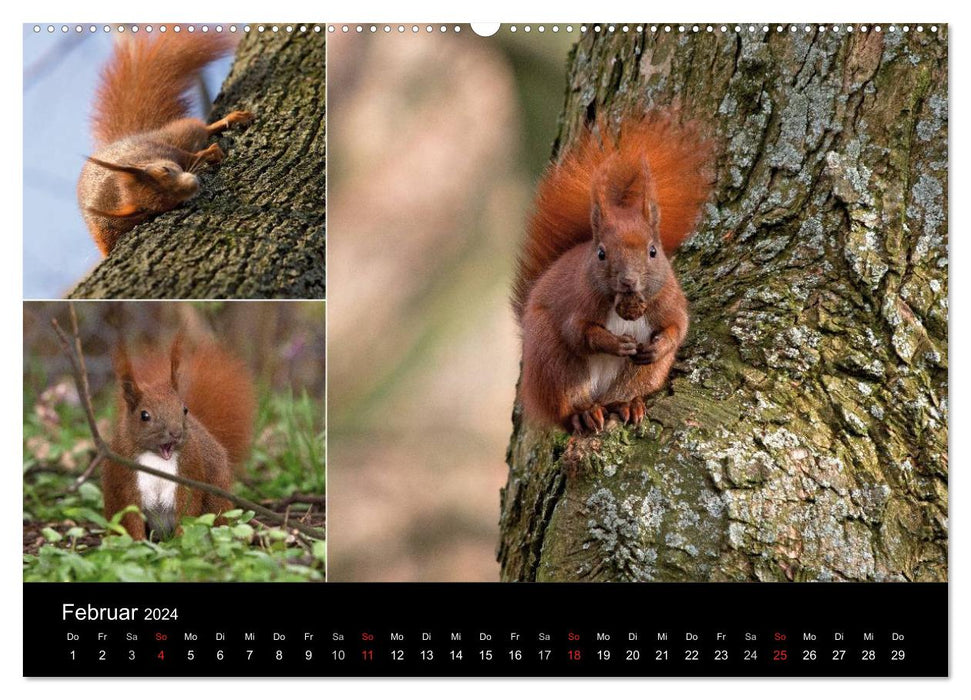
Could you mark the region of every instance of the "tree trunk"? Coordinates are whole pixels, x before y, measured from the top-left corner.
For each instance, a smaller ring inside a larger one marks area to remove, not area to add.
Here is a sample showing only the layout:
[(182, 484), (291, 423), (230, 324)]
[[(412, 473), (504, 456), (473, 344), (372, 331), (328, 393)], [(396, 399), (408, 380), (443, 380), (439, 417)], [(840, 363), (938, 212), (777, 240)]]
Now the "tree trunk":
[(325, 39), (308, 26), (308, 32), (248, 33), (239, 44), (232, 70), (214, 104), (213, 121), (233, 110), (246, 109), (256, 114), (256, 121), (245, 130), (229, 129), (218, 141), (228, 155), (220, 165), (204, 172), (202, 191), (197, 198), (126, 233), (110, 256), (100, 263), (69, 295), (74, 298), (323, 298), (325, 294)]
[(560, 432), (541, 432), (523, 425), (518, 401), (507, 459), (511, 470), (502, 497), (500, 559), (503, 580), (672, 581), (947, 580), (947, 27), (874, 32), (775, 29), (706, 32), (704, 24), (697, 35), (645, 31), (643, 35), (587, 32), (574, 51), (559, 144), (567, 143), (597, 112), (615, 116), (631, 106), (681, 104), (688, 115), (708, 122), (721, 143), (716, 190), (696, 236), (681, 249), (674, 266), (691, 305), (692, 327), (666, 388), (648, 400), (648, 420), (638, 430), (615, 426), (601, 437), (571, 440)]

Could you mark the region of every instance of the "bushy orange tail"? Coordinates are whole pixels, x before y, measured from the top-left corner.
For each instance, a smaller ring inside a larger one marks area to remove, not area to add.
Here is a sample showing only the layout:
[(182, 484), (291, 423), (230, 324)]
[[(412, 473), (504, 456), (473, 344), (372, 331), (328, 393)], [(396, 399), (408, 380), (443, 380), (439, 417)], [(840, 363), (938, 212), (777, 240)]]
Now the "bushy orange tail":
[(214, 343), (204, 343), (188, 354), (182, 362), (180, 385), (183, 391), (183, 398), (191, 414), (195, 416), (227, 451), (230, 463), (237, 472), (248, 456), (252, 444), (256, 407), (255, 390), (252, 377), (244, 362), (230, 354)]
[(112, 55), (102, 72), (96, 98), (93, 119), (93, 135), (96, 149), (129, 135), (159, 128), (189, 114), (189, 102), (185, 95), (202, 69), (209, 63), (230, 52), (237, 39), (229, 34), (174, 32), (170, 26), (167, 31), (153, 36), (140, 33), (123, 39), (116, 44)]
[(693, 230), (712, 186), (711, 161), (714, 143), (703, 136), (696, 122), (680, 123), (675, 110), (653, 110), (642, 116), (623, 119), (616, 139), (609, 138), (604, 122), (595, 130), (589, 129), (571, 146), (558, 162), (551, 165), (539, 183), (533, 213), (528, 223), (513, 293), (513, 309), (520, 318), (527, 298), (536, 280), (562, 255), (576, 245), (592, 239), (591, 220), (591, 196), (595, 175), (608, 157), (615, 153), (630, 166), (616, 171), (639, 171), (645, 158), (648, 163), (656, 190), (660, 213), (660, 236), (666, 253), (671, 254)]

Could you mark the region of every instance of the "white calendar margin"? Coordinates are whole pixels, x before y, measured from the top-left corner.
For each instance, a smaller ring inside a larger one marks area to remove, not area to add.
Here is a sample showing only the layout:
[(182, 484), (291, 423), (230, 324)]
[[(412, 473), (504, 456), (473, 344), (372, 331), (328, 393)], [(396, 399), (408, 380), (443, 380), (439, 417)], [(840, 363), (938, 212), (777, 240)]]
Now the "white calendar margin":
[[(3, 96), (8, 107), (1, 111), (4, 163), (2, 178), (4, 251), (0, 256), (0, 327), (9, 340), (0, 346), (1, 386), (7, 389), (0, 409), (4, 473), (2, 485), (4, 522), (8, 527), (3, 559), (2, 600), (17, 603), (3, 608), (8, 631), (22, 615), (22, 575), (15, 517), (22, 512), (22, 461), (21, 410), (22, 342), (12, 331), (22, 325), (22, 24), (26, 22), (196, 22), (264, 20), (279, 22), (458, 22), (503, 20), (520, 24), (595, 21), (715, 22), (759, 23), (764, 22), (947, 22), (950, 26), (950, 203), (949, 229), (959, 234), (951, 237), (949, 343), (951, 358), (971, 357), (971, 273), (971, 246), (967, 196), (952, 198), (953, 194), (969, 192), (970, 141), (954, 124), (969, 123), (971, 12), (941, 0), (865, 2), (834, 0), (787, 4), (762, 0), (735, 5), (707, 0), (671, 4), (622, 1), (579, 2), (574, 0), (529, 7), (520, 0), (492, 0), (475, 7), (442, 0), (355, 0), (343, 3), (270, 4), (243, 0), (211, 7), (187, 0), (169, 0), (155, 9), (132, 1), (108, 0), (84, 10), (81, 3), (57, 0), (43, 4), (8, 2), (3, 10)], [(951, 363), (949, 400), (952, 469), (949, 490), (952, 498), (950, 540), (950, 681), (907, 680), (648, 679), (482, 680), (299, 679), (157, 680), (26, 680), (22, 678), (23, 653), (44, 654), (44, 649), (23, 650), (21, 637), (10, 631), (0, 639), (4, 677), (16, 680), (4, 690), (36, 700), (44, 698), (136, 697), (140, 700), (171, 700), (172, 693), (217, 694), (227, 700), (261, 699), (280, 688), (295, 697), (346, 697), (400, 700), (413, 697), (473, 700), (520, 695), (591, 699), (605, 692), (625, 699), (684, 695), (715, 696), (721, 700), (764, 697), (804, 698), (873, 696), (910, 699), (928, 692), (938, 697), (966, 697), (971, 687), (971, 598), (968, 548), (971, 493), (966, 486), (971, 452), (966, 436), (970, 434), (971, 368)]]

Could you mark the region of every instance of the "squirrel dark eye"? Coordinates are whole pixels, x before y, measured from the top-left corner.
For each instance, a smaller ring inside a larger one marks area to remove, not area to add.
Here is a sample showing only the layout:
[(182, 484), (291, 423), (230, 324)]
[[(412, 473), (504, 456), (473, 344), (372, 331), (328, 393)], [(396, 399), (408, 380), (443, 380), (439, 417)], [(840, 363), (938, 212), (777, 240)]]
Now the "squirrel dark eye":
[(186, 415), (188, 414), (188, 409), (185, 405), (183, 408), (183, 414)]
[(140, 415), (142, 421), (149, 421), (151, 418), (150, 414), (147, 411), (143, 410)]
[(649, 250), (649, 254), (651, 258), (652, 258), (656, 257), (657, 253), (656, 247), (653, 245), (651, 245)]
[(604, 247), (601, 245), (598, 249), (597, 253), (598, 259), (603, 262), (606, 258), (606, 251)]

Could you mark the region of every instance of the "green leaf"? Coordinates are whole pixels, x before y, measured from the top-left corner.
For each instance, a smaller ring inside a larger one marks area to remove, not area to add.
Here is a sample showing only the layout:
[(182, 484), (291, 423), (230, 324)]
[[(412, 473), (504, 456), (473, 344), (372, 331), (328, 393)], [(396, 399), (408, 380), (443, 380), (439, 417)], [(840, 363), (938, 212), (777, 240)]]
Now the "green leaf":
[(232, 534), (236, 537), (248, 541), (252, 538), (254, 532), (254, 528), (248, 524), (244, 523), (239, 523), (232, 528)]
[(156, 579), (143, 567), (133, 563), (122, 563), (115, 567), (114, 573), (120, 581), (127, 582), (149, 582)]
[(94, 482), (86, 481), (79, 486), (77, 491), (83, 501), (92, 507), (96, 508), (100, 507), (102, 496), (100, 489)]
[(81, 521), (85, 520), (93, 522), (102, 528), (108, 528), (108, 522), (100, 512), (92, 508), (83, 506), (77, 506), (73, 507), (68, 507), (63, 509), (64, 514), (72, 520)]
[(147, 519), (137, 506), (133, 505), (129, 505), (120, 511), (116, 512), (112, 517), (110, 522), (114, 524), (119, 524), (123, 516), (129, 513), (136, 513), (144, 521)]
[(42, 534), (47, 541), (53, 543), (61, 541), (63, 537), (60, 533), (53, 529), (49, 527), (42, 528)]

